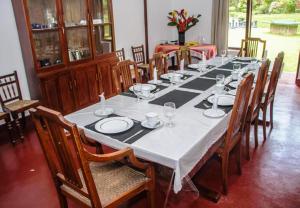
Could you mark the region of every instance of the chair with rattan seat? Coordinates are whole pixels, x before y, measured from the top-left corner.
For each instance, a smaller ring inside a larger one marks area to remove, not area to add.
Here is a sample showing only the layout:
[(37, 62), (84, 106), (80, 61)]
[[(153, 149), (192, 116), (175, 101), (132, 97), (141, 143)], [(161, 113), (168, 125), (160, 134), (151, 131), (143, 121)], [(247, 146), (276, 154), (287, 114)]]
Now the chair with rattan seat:
[(149, 64), (147, 64), (147, 62), (145, 58), (144, 45), (139, 45), (141, 46), (132, 46), (132, 53), (134, 62), (136, 62), (138, 68), (142, 70), (143, 70), (143, 72), (146, 77), (147, 80), (148, 78), (149, 68)]
[(252, 86), (254, 78), (253, 74), (248, 74), (241, 82), (237, 90), (237, 92), (230, 119), (228, 125), (227, 129), (220, 142), (219, 148), (216, 151), (217, 156), (219, 157), (221, 161), (222, 185), (224, 194), (227, 195), (228, 191), (228, 176), (229, 160), (229, 156), (231, 152), (235, 151), (237, 161), (238, 171), (240, 175), (242, 171), (241, 168), (241, 143), (244, 131), (245, 120)]
[(125, 61), (126, 60), (125, 55), (125, 51), (123, 47), (122, 49), (118, 50), (115, 51), (116, 57), (117, 57), (119, 61)]
[[(256, 38), (250, 37), (246, 39), (243, 39), (241, 43), (240, 53), (239, 51), (239, 56), (244, 57), (252, 57), (263, 58), (265, 57), (266, 49), (266, 41), (259, 38)], [(261, 56), (258, 56), (258, 52), (260, 48), (261, 50)]]
[(271, 74), (267, 87), (267, 91), (263, 95), (260, 107), (263, 113), (262, 121), (263, 131), (264, 141), (266, 141), (267, 137), (267, 114), (268, 106), (270, 106), (270, 121), (271, 131), (273, 128), (273, 109), (275, 97), (277, 86), (279, 79), (283, 66), (284, 52), (280, 52), (282, 53), (279, 53), (275, 60)]
[(150, 80), (153, 80), (154, 68), (156, 68), (158, 76), (159, 78), (159, 76), (168, 72), (168, 68), (167, 55), (166, 55), (161, 52), (153, 54), (153, 57), (149, 60), (150, 76)]
[(136, 63), (129, 60), (124, 61), (120, 62), (115, 66), (114, 66), (112, 70), (113, 76), (113, 80), (116, 90), (118, 94), (122, 92), (123, 91), (128, 91), (131, 86), (133, 86), (134, 83), (140, 83), (141, 81), (140, 74), (138, 70), (137, 65)]
[[(23, 100), (21, 92), (18, 78), (17, 73), (15, 70), (12, 74), (8, 74), (6, 75), (0, 76), (0, 98), (1, 106), (4, 111), (5, 112), (11, 114), (12, 118), (14, 119), (13, 121), (18, 129), (20, 136), (21, 141), (25, 140), (24, 139), (23, 131), (22, 130), (22, 125), (24, 128), (26, 124), (25, 111), (26, 111), (39, 105), (39, 101), (37, 100)], [(20, 114), (22, 115), (22, 123), (20, 123), (19, 113)]]
[(60, 206), (64, 208), (68, 207), (67, 199), (73, 200), (82, 207), (91, 207), (95, 208), (110, 207), (116, 207), (143, 192), (146, 191), (147, 195), (147, 207), (155, 208), (154, 191), (155, 187), (154, 170), (153, 166), (147, 163), (140, 162), (135, 156), (132, 149), (126, 148), (112, 153), (104, 154), (95, 154), (88, 152), (83, 143), (81, 138), (85, 137), (83, 131), (79, 131), (76, 125), (67, 121), (60, 113), (44, 107), (40, 106), (31, 111), (33, 121), (45, 156), (49, 166), (59, 198)]
[(257, 75), (256, 83), (252, 96), (248, 109), (245, 123), (246, 145), (246, 157), (249, 161), (250, 157), (250, 134), (251, 124), (254, 124), (254, 126), (255, 148), (259, 147), (258, 146), (258, 129), (259, 119), (260, 105), (263, 95), (265, 87), (266, 79), (267, 79), (270, 62), (269, 60), (264, 61), (261, 66)]
[(183, 59), (185, 64), (186, 65), (191, 64), (192, 62), (191, 52), (189, 47), (185, 46), (183, 46), (179, 48), (180, 49), (176, 51), (177, 67), (179, 70), (180, 68), (180, 63)]

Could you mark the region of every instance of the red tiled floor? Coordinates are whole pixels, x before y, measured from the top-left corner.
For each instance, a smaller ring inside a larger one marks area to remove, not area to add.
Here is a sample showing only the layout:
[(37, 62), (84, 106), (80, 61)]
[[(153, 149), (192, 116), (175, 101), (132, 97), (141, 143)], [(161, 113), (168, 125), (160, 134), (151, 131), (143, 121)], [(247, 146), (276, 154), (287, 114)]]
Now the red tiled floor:
[[(230, 168), (229, 193), (227, 197), (223, 196), (219, 202), (215, 204), (206, 200), (201, 197), (197, 198), (192, 192), (183, 192), (178, 195), (171, 194), (169, 203), (169, 207), (190, 207), (259, 208), (296, 208), (300, 207), (300, 89), (291, 84), (294, 80), (288, 82), (284, 75), (281, 83), (278, 88), (274, 114), (275, 118), (275, 126), (271, 134), (266, 143), (260, 142), (259, 148), (253, 152), (251, 161), (243, 161), (243, 172), (242, 176), (238, 176), (233, 161)], [(0, 134), (0, 208), (19, 208), (23, 207), (38, 208), (54, 208), (59, 207), (53, 183), (41, 149), (32, 127), (28, 127), (26, 133), (26, 138), (25, 142), (14, 147), (9, 144), (5, 133)], [(212, 159), (199, 173), (196, 177), (196, 180), (216, 190), (221, 191), (220, 174), (220, 167), (217, 160)], [(167, 187), (167, 183), (159, 179), (157, 187), (157, 207), (162, 207), (163, 201)], [(144, 197), (140, 197), (129, 204), (129, 206), (134, 208), (145, 207)], [(70, 201), (70, 207), (75, 208), (79, 207)]]

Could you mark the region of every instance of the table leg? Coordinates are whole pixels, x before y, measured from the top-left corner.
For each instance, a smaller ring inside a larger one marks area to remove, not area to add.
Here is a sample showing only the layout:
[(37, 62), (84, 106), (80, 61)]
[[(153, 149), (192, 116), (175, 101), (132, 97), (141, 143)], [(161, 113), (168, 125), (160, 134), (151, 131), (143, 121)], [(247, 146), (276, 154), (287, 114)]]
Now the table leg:
[(198, 183), (195, 183), (194, 181), (194, 183), (198, 190), (201, 195), (205, 198), (213, 202), (217, 203), (221, 197), (221, 194), (218, 192), (208, 188), (208, 187), (202, 185)]

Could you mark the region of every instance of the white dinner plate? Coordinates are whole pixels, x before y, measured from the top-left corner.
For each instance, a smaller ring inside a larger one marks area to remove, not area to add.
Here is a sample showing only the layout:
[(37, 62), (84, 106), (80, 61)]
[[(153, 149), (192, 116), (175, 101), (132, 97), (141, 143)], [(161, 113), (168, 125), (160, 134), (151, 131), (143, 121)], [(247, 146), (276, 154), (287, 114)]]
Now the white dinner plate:
[(190, 64), (189, 63), (188, 68), (194, 69), (198, 69), (199, 68), (199, 64)]
[(160, 121), (156, 124), (158, 125), (152, 126), (150, 126), (147, 121), (148, 120), (145, 120), (141, 122), (141, 125), (146, 128), (149, 129), (156, 129), (161, 127), (162, 125), (163, 127), (163, 121), (162, 120), (158, 120)]
[(124, 132), (128, 130), (132, 127), (133, 127), (134, 123), (132, 120), (126, 117), (113, 117), (111, 118), (107, 118), (103, 119), (96, 123), (95, 128), (98, 132), (106, 134), (114, 134)]
[(231, 95), (236, 96), (237, 90), (235, 89), (233, 90), (229, 90), (227, 93)]
[[(152, 90), (156, 89), (156, 86), (151, 84), (141, 84), (142, 88), (142, 90), (148, 90), (152, 91)], [(133, 92), (133, 87), (135, 86), (132, 86), (128, 89), (132, 92)]]
[(162, 80), (158, 80), (154, 81), (155, 80), (151, 80), (147, 82), (150, 84), (161, 84), (162, 82)]
[[(162, 79), (170, 79), (170, 78), (174, 73), (166, 73), (168, 74), (164, 74), (160, 76)], [(181, 75), (179, 76), (182, 77), (183, 77), (183, 74), (175, 73), (177, 74)]]
[(230, 82), (228, 85), (234, 88), (237, 88), (238, 86), (238, 81), (232, 81), (234, 82)]
[[(232, 106), (234, 104), (235, 98), (234, 96), (230, 95), (220, 95), (218, 98), (218, 105), (221, 106)], [(210, 96), (207, 100), (208, 100), (212, 105), (214, 101), (214, 96)]]
[(223, 110), (219, 109), (208, 109), (204, 111), (203, 114), (208, 117), (213, 118), (219, 118), (224, 116), (225, 114), (225, 112)]
[(101, 117), (105, 117), (110, 115), (114, 112), (113, 108), (107, 108), (103, 109), (100, 109), (95, 111), (94, 114), (97, 116)]

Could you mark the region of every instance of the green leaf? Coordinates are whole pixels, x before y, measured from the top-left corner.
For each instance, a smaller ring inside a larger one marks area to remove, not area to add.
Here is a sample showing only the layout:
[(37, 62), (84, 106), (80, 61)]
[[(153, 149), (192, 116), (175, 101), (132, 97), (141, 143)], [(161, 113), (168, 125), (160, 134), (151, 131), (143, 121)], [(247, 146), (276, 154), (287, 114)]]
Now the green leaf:
[(170, 22), (169, 21), (168, 26), (176, 26), (178, 25), (174, 22)]

